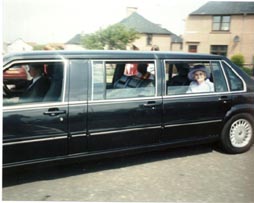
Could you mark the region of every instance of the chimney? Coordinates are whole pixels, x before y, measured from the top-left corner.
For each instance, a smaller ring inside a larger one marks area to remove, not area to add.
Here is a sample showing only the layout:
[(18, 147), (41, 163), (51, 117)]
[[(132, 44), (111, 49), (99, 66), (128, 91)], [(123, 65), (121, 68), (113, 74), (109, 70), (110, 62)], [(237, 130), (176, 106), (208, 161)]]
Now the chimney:
[(127, 10), (127, 17), (128, 17), (135, 12), (137, 12), (137, 9), (139, 8), (135, 7), (127, 7), (126, 12)]

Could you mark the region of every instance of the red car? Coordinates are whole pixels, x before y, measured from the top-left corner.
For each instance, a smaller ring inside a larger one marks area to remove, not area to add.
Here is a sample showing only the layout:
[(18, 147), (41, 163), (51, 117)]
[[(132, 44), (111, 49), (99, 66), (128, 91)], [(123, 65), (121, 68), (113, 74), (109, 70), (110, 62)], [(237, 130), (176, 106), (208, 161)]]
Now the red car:
[(20, 67), (18, 66), (16, 66), (12, 67), (4, 72), (3, 75), (3, 79), (5, 80), (9, 79), (8, 80), (12, 79), (15, 80), (27, 80), (28, 78), (28, 73), (25, 66), (24, 65)]

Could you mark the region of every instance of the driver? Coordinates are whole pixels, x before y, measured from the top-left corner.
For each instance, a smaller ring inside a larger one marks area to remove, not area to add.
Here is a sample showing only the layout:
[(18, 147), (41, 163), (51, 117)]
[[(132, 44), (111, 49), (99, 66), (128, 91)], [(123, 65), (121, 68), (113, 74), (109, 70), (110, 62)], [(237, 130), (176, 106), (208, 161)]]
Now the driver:
[(43, 98), (48, 90), (50, 85), (50, 80), (46, 77), (44, 75), (44, 69), (43, 64), (35, 63), (36, 64), (31, 64), (29, 65), (29, 69), (28, 71), (30, 75), (33, 79), (29, 81), (29, 82), (25, 91), (21, 97), (22, 100), (27, 100), (35, 102), (39, 102), (43, 100)]

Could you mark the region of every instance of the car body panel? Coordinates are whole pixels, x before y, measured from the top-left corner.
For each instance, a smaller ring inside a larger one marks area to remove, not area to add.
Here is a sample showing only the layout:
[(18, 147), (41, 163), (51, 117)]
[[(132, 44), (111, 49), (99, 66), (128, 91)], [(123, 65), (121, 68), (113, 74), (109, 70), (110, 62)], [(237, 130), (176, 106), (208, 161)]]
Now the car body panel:
[[(193, 144), (218, 140), (223, 126), (233, 115), (244, 112), (254, 115), (254, 81), (251, 79), (236, 66), (224, 57), (205, 54), (193, 54), (162, 52), (109, 51), (84, 51), (72, 52), (60, 51), (54, 52), (47, 51), (43, 52), (19, 53), (4, 57), (4, 70), (13, 65), (33, 61), (63, 61), (65, 73), (64, 72), (63, 94), (59, 102), (49, 102), (29, 105), (3, 106), (3, 167), (8, 167), (60, 160), (94, 157), (134, 151), (148, 150), (184, 144)], [(152, 97), (103, 100), (94, 100), (92, 94), (92, 62), (98, 60), (153, 60), (156, 65), (156, 94)], [(178, 61), (195, 60), (217, 61), (227, 64), (243, 82), (245, 88), (240, 91), (230, 91), (198, 94), (194, 95), (178, 95), (170, 96), (165, 94), (165, 60), (174, 60)]]
[[(10, 111), (4, 111), (3, 120), (4, 131), (3, 132), (3, 154), (5, 154), (3, 161), (5, 163), (17, 162), (22, 161), (27, 161), (35, 159), (39, 159), (47, 157), (53, 157), (67, 154), (67, 121), (66, 112), (60, 115), (52, 116), (44, 114), (52, 109), (57, 109), (60, 111), (67, 112), (67, 105), (54, 105), (50, 107), (47, 106), (35, 108), (33, 107), (25, 107), (21, 109), (17, 109)], [(45, 150), (45, 145), (47, 147)]]
[[(150, 99), (143, 99), (128, 101), (121, 101), (102, 103), (93, 103), (89, 104), (89, 148), (91, 151), (98, 150), (137, 146), (140, 145), (145, 145), (158, 143), (161, 132), (161, 122), (162, 102), (161, 98), (156, 99), (152, 98)], [(146, 107), (145, 105), (152, 101), (156, 105)]]

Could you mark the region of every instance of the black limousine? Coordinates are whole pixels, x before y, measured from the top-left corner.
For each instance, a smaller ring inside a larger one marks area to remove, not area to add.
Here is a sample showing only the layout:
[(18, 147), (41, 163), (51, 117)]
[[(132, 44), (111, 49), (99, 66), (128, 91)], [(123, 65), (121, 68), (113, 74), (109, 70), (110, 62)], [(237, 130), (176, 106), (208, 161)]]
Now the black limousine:
[(254, 123), (254, 81), (238, 67), (229, 60), (223, 56), (166, 52), (112, 51), (84, 51), (78, 52), (54, 51), (18, 53), (3, 57), (3, 168), (47, 162), (74, 160), (101, 156), (173, 147), (191, 144), (215, 142), (220, 142), (226, 153), (243, 153), (250, 149), (253, 143)]

